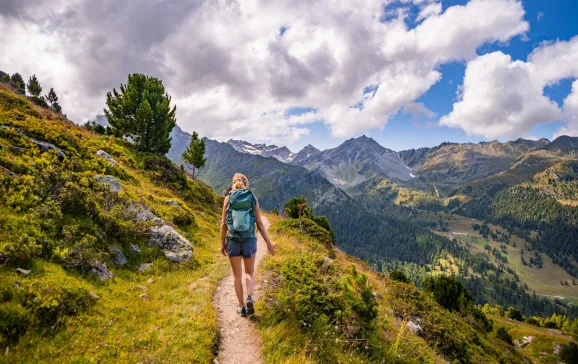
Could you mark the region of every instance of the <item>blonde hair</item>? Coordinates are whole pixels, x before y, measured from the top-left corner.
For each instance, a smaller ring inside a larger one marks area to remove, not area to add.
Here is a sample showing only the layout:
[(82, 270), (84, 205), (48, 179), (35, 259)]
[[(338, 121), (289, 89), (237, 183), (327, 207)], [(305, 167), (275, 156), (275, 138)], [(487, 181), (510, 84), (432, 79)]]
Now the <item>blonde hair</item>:
[(240, 173), (235, 173), (232, 180), (232, 187), (234, 190), (241, 189), (247, 189), (249, 184), (246, 176)]

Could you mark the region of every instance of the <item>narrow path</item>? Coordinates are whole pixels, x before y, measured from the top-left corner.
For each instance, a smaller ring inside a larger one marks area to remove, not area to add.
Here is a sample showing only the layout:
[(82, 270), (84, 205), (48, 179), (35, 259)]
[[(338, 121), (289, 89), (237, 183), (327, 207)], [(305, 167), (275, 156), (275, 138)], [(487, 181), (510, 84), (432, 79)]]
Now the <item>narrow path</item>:
[[(232, 272), (220, 281), (216, 289), (213, 299), (213, 304), (216, 309), (220, 331), (220, 341), (219, 354), (216, 360), (221, 364), (232, 363), (230, 364), (245, 363), (262, 363), (261, 352), (261, 345), (260, 336), (250, 319), (241, 317), (236, 313), (237, 300), (233, 284), (233, 277)], [(267, 251), (266, 244), (263, 238), (258, 233), (256, 263), (256, 268)], [(260, 282), (257, 281), (254, 288), (253, 297), (257, 301), (260, 296)], [(263, 222), (267, 228), (270, 222), (263, 216)], [(246, 287), (244, 283), (244, 293), (246, 296)]]

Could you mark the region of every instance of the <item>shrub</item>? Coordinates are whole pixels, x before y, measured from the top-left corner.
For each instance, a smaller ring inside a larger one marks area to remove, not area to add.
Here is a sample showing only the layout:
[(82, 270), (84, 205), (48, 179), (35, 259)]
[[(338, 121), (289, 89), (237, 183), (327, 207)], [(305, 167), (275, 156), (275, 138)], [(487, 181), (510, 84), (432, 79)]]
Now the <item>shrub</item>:
[(524, 318), (520, 310), (517, 309), (512, 307), (509, 307), (507, 311), (505, 313), (505, 317), (509, 318), (513, 320), (522, 321), (524, 320)]
[(509, 344), (513, 344), (512, 337), (504, 327), (499, 327), (496, 331), (496, 337), (500, 339)]
[(572, 342), (563, 347), (559, 355), (560, 355), (560, 359), (567, 363), (578, 363), (578, 346), (576, 343)]
[(438, 276), (428, 276), (423, 280), (422, 285), (424, 291), (429, 292), (439, 304), (450, 311), (460, 312), (460, 313), (464, 314), (470, 311), (473, 305), (473, 298), (471, 292), (465, 288), (463, 284), (453, 277), (445, 275), (440, 275)]
[(173, 223), (181, 227), (185, 227), (191, 225), (194, 221), (193, 217), (188, 213), (184, 212), (177, 215), (172, 218)]
[(333, 242), (335, 241), (334, 237), (334, 233), (329, 221), (326, 216), (315, 216), (314, 218), (313, 216), (313, 221), (318, 225), (326, 230), (330, 233), (332, 241)]
[(0, 337), (4, 339), (7, 344), (11, 344), (16, 343), (21, 336), (26, 332), (30, 324), (30, 320), (29, 315), (23, 307), (17, 304), (9, 303), (0, 305)]
[(34, 318), (35, 324), (39, 329), (46, 329), (62, 325), (66, 316), (76, 315), (87, 310), (97, 301), (84, 286), (78, 286), (75, 282), (69, 281), (63, 281), (60, 286), (50, 286), (36, 282), (29, 284), (22, 298), (22, 305), (30, 311)]
[(412, 283), (406, 275), (404, 271), (397, 269), (396, 269), (389, 272), (389, 278), (394, 281), (404, 283)]

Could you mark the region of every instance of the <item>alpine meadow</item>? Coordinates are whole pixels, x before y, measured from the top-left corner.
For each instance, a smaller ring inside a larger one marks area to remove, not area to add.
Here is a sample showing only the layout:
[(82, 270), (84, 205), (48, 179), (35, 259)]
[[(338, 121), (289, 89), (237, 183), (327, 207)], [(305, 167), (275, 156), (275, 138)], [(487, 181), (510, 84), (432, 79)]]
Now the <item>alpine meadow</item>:
[(139, 2), (94, 2), (86, 0), (28, 1), (0, 1), (0, 291), (0, 363), (429, 363), (578, 363), (578, 30), (576, 1), (505, 0), (231, 1), (144, 0)]

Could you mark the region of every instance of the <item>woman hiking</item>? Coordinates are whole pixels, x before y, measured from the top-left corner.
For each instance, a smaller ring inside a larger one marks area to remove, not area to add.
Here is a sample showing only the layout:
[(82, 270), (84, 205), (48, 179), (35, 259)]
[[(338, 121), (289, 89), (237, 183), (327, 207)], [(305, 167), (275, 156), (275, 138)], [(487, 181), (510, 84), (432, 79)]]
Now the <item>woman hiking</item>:
[[(238, 303), (237, 312), (243, 317), (254, 314), (254, 303), (252, 296), (254, 285), (255, 258), (257, 250), (257, 239), (255, 233), (255, 223), (261, 235), (266, 241), (268, 250), (271, 255), (275, 255), (275, 250), (268, 236), (262, 220), (258, 202), (254, 196), (252, 191), (248, 189), (248, 178), (242, 174), (236, 173), (232, 180), (232, 188), (225, 198), (222, 212), (221, 233), (221, 253), (229, 258), (234, 277), (234, 285)], [(242, 271), (242, 263), (244, 263), (246, 284), (248, 296), (245, 303), (243, 294)]]

